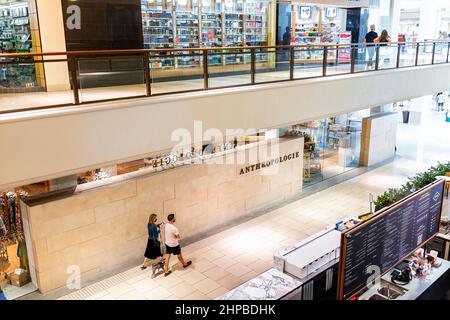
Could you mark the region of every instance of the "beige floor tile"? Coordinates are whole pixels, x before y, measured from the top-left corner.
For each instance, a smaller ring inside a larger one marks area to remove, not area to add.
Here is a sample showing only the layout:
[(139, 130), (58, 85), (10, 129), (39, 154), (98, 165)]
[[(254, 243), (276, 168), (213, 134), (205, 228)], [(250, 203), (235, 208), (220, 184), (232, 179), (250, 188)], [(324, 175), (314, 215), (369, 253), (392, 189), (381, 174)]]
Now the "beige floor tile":
[(208, 296), (199, 291), (197, 291), (183, 298), (182, 300), (212, 300)]
[(188, 284), (192, 284), (191, 285), (199, 282), (207, 278), (206, 277), (206, 276), (196, 270), (192, 270), (192, 271), (188, 273), (181, 276), (180, 277), (182, 280)]
[(172, 295), (167, 289), (161, 287), (157, 287), (143, 294), (147, 300), (162, 300)]
[(178, 298), (179, 299), (181, 299), (195, 292), (196, 290), (193, 285), (188, 284), (185, 282), (183, 282), (173, 287), (168, 289), (168, 291), (172, 293), (172, 295)]
[(194, 262), (192, 267), (196, 270), (200, 272), (204, 272), (216, 266), (215, 265), (215, 264), (205, 259), (203, 259), (196, 262)]
[(99, 299), (109, 295), (109, 292), (105, 290), (106, 291), (102, 291), (91, 296), (86, 299), (87, 300), (99, 300)]
[(210, 292), (215, 290), (221, 286), (215, 281), (208, 278), (205, 279), (193, 285), (193, 287), (199, 291), (204, 294), (208, 294)]
[(126, 293), (134, 290), (134, 288), (130, 285), (125, 282), (108, 289), (107, 290), (108, 292), (112, 297), (117, 298), (125, 294)]
[(259, 273), (258, 273), (252, 270), (252, 271), (249, 272), (241, 276), (240, 275), (240, 279), (244, 282), (246, 282), (250, 280), (255, 278), (261, 274)]
[(144, 273), (140, 275), (132, 278), (128, 280), (127, 281), (128, 284), (133, 285), (134, 283), (141, 282), (143, 280), (148, 279), (150, 275), (148, 273)]
[(223, 257), (213, 261), (214, 264), (226, 270), (228, 268), (237, 263), (237, 261), (228, 256), (225, 256)]
[(272, 264), (271, 263), (260, 260), (258, 260), (248, 265), (248, 267), (257, 273), (260, 273), (258, 274), (265, 272), (271, 268), (272, 266)]
[(202, 255), (201, 257), (211, 262), (220, 258), (224, 256), (224, 254), (219, 251), (214, 250), (210, 250)]
[(242, 265), (238, 263), (226, 269), (226, 271), (238, 277), (240, 277), (251, 271), (252, 271), (252, 269), (244, 265)]
[(138, 292), (143, 293), (148, 291), (158, 286), (158, 284), (153, 280), (149, 278), (147, 278), (137, 282), (131, 284), (132, 288)]
[(243, 265), (247, 265), (258, 260), (258, 257), (252, 254), (243, 254), (234, 258), (232, 258), (240, 264)]
[(163, 300), (174, 300), (176, 301), (181, 300), (179, 298), (174, 295), (172, 295), (168, 297)]
[(182, 279), (173, 273), (166, 277), (165, 276), (161, 276), (161, 277), (156, 279), (155, 281), (159, 287), (160, 286), (163, 287), (167, 289), (175, 286), (183, 281)]
[(208, 270), (203, 273), (204, 275), (212, 280), (216, 281), (221, 279), (230, 274), (230, 273), (223, 269), (219, 267), (215, 267)]
[(220, 287), (215, 290), (207, 294), (207, 296), (211, 298), (211, 299), (215, 299), (220, 297), (230, 291), (226, 288), (224, 287)]
[(112, 301), (110, 300), (115, 300), (117, 299), (112, 296), (113, 295), (108, 294), (102, 297), (96, 300), (105, 300)]
[(230, 275), (220, 280), (218, 280), (218, 282), (221, 286), (226, 288), (229, 290), (231, 290), (239, 286), (243, 283), (244, 283), (240, 278), (230, 274)]
[(145, 300), (147, 299), (145, 295), (142, 293), (140, 293), (135, 290), (128, 292), (121, 296), (116, 299), (119, 300)]

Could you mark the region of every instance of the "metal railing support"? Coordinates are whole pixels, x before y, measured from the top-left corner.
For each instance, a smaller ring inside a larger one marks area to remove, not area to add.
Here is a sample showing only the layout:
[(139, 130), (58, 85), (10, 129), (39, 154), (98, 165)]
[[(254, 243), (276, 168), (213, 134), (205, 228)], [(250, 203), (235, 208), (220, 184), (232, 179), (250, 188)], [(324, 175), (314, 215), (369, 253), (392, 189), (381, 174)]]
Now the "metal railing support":
[(75, 105), (79, 105), (80, 103), (79, 89), (78, 82), (78, 71), (77, 60), (76, 56), (71, 56), (69, 59), (69, 68), (71, 77), (72, 91), (73, 91), (74, 103)]
[(295, 54), (294, 47), (290, 47), (290, 63), (289, 67), (290, 73), (290, 80), (294, 80), (294, 76), (295, 58)]
[(145, 52), (143, 56), (144, 69), (145, 75), (146, 94), (147, 97), (151, 96), (151, 77), (150, 60), (150, 56), (148, 52)]
[(209, 86), (209, 77), (208, 58), (208, 52), (209, 51), (205, 50), (203, 52), (203, 74), (204, 86), (204, 90), (208, 90)]
[(255, 84), (256, 80), (255, 81), (256, 67), (256, 62), (255, 49), (253, 48), (250, 49), (251, 63), (251, 71), (250, 69), (251, 77), (251, 84)]
[(328, 48), (329, 47), (325, 46), (323, 48), (323, 68), (322, 73), (323, 77), (326, 77), (327, 75), (327, 71), (328, 55)]

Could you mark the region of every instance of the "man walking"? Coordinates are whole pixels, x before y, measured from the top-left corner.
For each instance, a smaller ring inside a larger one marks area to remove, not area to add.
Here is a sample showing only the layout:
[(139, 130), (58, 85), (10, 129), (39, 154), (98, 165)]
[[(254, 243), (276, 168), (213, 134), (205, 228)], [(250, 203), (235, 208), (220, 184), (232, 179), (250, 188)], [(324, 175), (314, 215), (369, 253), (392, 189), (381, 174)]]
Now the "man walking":
[(365, 36), (364, 41), (364, 45), (367, 46), (368, 58), (367, 65), (367, 69), (371, 69), (373, 65), (373, 60), (375, 53), (375, 45), (374, 40), (379, 37), (378, 36), (375, 25), (371, 25), (370, 28), (370, 32), (368, 32)]
[(170, 258), (172, 254), (177, 256), (180, 262), (185, 269), (193, 263), (191, 261), (185, 262), (181, 253), (181, 247), (179, 243), (180, 237), (179, 232), (177, 228), (174, 224), (176, 221), (174, 214), (168, 214), (168, 222), (165, 226), (165, 243), (166, 247), (165, 264), (165, 276), (168, 276), (173, 271), (169, 271), (169, 266)]

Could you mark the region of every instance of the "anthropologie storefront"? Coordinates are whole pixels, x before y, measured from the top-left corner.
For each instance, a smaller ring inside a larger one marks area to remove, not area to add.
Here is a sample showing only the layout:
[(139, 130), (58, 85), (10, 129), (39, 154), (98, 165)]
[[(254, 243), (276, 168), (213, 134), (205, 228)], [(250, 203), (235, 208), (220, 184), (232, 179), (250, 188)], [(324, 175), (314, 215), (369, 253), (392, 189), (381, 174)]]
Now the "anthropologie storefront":
[[(156, 157), (82, 174), (61, 181), (66, 187), (59, 190), (55, 187), (49, 187), (54, 191), (41, 193), (44, 183), (23, 187), (28, 190), (39, 190), (22, 198), (23, 215), (29, 227), (24, 231), (30, 240), (28, 248), (30, 259), (30, 270), (33, 281), (42, 293), (65, 286), (68, 266), (79, 266), (83, 282), (103, 271), (116, 270), (119, 266), (139, 260), (145, 250), (148, 217), (152, 213), (157, 213), (159, 221), (164, 221), (168, 213), (176, 213), (177, 225), (184, 237), (185, 243), (224, 226), (232, 224), (261, 211), (266, 207), (289, 199), (298, 194), (302, 188), (303, 154), (303, 137), (288, 137), (272, 140), (267, 134), (233, 138), (228, 144), (181, 151), (171, 155)], [(203, 149), (203, 154), (195, 154)]]

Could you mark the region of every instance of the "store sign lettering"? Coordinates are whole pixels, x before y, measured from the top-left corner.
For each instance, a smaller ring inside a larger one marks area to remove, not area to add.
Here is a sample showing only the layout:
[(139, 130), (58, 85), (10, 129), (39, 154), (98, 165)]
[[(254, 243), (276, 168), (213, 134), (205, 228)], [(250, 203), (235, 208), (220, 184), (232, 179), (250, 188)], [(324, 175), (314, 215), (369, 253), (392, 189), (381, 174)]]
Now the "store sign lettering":
[(295, 152), (288, 155), (280, 156), (279, 158), (273, 159), (255, 164), (244, 168), (241, 168), (240, 173), (239, 175), (243, 175), (246, 174), (263, 169), (289, 161), (300, 158), (300, 152)]
[(77, 5), (70, 5), (67, 9), (66, 13), (71, 16), (69, 16), (66, 21), (66, 25), (69, 30), (81, 30), (81, 8)]

